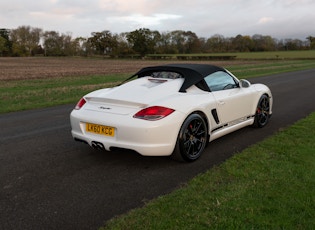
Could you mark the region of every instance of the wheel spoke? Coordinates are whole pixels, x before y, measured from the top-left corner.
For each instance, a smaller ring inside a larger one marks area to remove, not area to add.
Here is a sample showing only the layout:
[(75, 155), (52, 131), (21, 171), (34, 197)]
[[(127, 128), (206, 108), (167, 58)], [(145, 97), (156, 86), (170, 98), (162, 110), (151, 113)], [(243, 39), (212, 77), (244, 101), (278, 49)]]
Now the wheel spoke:
[(192, 156), (194, 156), (196, 153), (195, 148), (195, 144), (193, 143), (191, 143), (191, 151), (188, 153)]
[(199, 121), (199, 124), (196, 120), (195, 124), (196, 122), (195, 127), (193, 133), (196, 135), (198, 135), (198, 132), (202, 125)]
[(188, 141), (186, 145), (184, 146), (186, 146), (185, 149), (188, 154), (189, 154), (192, 147), (192, 145), (190, 141)]
[(265, 113), (261, 113), (260, 116), (260, 120), (259, 118), (260, 122), (260, 123), (264, 123), (266, 120), (266, 114)]

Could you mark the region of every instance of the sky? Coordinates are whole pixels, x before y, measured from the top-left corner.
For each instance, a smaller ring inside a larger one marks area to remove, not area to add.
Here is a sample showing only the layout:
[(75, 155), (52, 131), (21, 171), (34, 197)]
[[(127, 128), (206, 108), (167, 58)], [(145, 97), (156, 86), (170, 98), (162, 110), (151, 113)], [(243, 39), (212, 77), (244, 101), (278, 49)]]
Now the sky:
[(107, 30), (113, 33), (130, 32), (140, 28), (146, 28), (163, 32), (168, 32), (176, 30), (193, 31), (200, 37), (208, 38), (218, 34), (227, 37), (234, 37), (238, 35), (247, 35), (251, 36), (255, 34), (268, 35), (280, 39), (298, 39), (305, 40), (309, 36), (315, 36), (315, 0), (42, 0), (38, 1), (30, 0), (0, 0), (0, 28), (15, 29), (21, 26), (28, 26), (40, 28), (47, 32), (53, 30), (61, 33), (70, 34), (74, 37), (90, 37), (92, 32), (99, 32)]

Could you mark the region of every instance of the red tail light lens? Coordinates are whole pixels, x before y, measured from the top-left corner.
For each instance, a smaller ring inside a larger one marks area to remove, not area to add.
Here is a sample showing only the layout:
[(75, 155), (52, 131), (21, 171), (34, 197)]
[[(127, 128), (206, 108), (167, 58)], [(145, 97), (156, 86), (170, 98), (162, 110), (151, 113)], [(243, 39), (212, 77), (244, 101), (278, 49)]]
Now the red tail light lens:
[(154, 106), (150, 107), (143, 109), (135, 114), (133, 117), (135, 118), (147, 120), (153, 121), (161, 119), (169, 115), (175, 111), (175, 110), (169, 108), (158, 106)]
[(81, 109), (86, 102), (87, 101), (83, 98), (82, 97), (76, 105), (75, 108), (77, 110)]

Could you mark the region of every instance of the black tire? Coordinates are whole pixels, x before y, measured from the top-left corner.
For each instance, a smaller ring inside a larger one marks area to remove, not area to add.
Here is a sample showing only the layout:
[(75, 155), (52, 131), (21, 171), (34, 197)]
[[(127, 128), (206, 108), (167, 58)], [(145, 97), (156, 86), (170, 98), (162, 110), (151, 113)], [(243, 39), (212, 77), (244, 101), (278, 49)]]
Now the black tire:
[(266, 126), (269, 121), (270, 115), (270, 100), (268, 96), (266, 95), (262, 95), (257, 105), (254, 122), (253, 125), (254, 127), (261, 128), (265, 126)]
[(205, 147), (208, 140), (207, 139), (208, 135), (206, 122), (204, 120), (199, 114), (190, 114), (184, 122), (179, 132), (175, 148), (173, 153), (172, 158), (176, 160), (190, 162), (197, 160), (201, 155)]

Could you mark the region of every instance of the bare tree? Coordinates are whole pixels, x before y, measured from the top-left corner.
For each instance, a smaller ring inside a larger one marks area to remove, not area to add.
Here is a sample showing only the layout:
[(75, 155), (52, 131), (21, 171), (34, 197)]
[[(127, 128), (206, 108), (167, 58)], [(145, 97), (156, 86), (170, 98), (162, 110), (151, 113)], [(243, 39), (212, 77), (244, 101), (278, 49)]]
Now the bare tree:
[(16, 29), (11, 30), (10, 35), (11, 40), (13, 44), (13, 52), (15, 55), (22, 56), (30, 56), (34, 55), (33, 50), (35, 50), (40, 44), (40, 39), (43, 33), (42, 29), (38, 28), (33, 28), (29, 26), (21, 26)]

